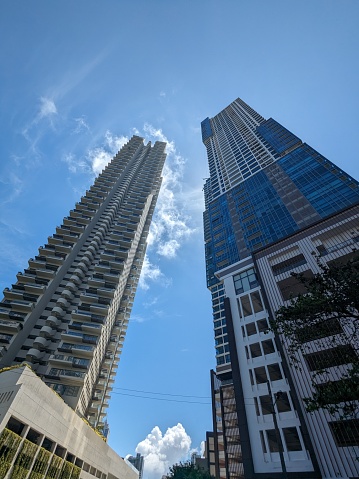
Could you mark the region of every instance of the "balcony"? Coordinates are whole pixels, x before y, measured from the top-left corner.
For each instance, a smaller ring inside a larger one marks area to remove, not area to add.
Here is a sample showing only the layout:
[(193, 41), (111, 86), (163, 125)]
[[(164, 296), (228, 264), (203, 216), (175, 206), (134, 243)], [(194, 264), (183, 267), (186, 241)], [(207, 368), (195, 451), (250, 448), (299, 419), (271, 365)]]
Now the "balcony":
[(22, 329), (22, 324), (18, 322), (13, 321), (9, 321), (1, 319), (0, 320), (0, 331), (5, 333), (7, 332), (16, 333)]
[(39, 336), (34, 339), (33, 344), (36, 347), (41, 350), (44, 349), (45, 349), (49, 346), (50, 342), (49, 340), (43, 337)]
[(101, 330), (102, 326), (98, 324), (87, 323), (83, 323), (82, 326), (82, 331), (87, 332), (94, 333), (99, 335), (101, 332)]
[(41, 295), (43, 294), (46, 289), (46, 286), (41, 284), (37, 284), (35, 280), (35, 283), (31, 283), (23, 285), (17, 284), (19, 285), (15, 285), (15, 287), (20, 287), (20, 286), (24, 287), (24, 291), (29, 294), (31, 294), (35, 296), (37, 298)]
[(50, 317), (47, 317), (46, 322), (47, 325), (53, 328), (56, 328), (60, 326), (61, 322), (61, 320), (56, 317), (52, 315), (48, 316)]
[[(34, 307), (33, 302), (24, 301), (18, 300), (12, 300), (11, 303), (9, 302), (10, 309), (15, 312), (19, 312), (26, 313), (26, 314), (32, 311)], [(4, 307), (4, 303), (0, 303), (2, 307), (3, 305)]]
[(66, 383), (71, 382), (75, 383), (76, 384), (83, 384), (86, 376), (86, 373), (82, 372), (63, 369), (52, 368), (49, 372), (49, 376), (66, 380)]
[(57, 363), (63, 366), (71, 366), (74, 358), (73, 356), (64, 355), (60, 354), (54, 354), (56, 355), (51, 355), (49, 359), (49, 362), (53, 363)]
[(61, 332), (61, 338), (64, 340), (71, 340), (79, 342), (82, 342), (83, 338), (83, 334), (78, 332), (67, 330), (69, 331), (65, 331)]
[[(5, 306), (4, 305), (4, 303), (0, 303), (0, 314), (0, 318), (6, 320), (10, 319), (23, 322), (26, 316), (26, 314), (22, 314), (14, 312), (9, 308), (5, 307), (1, 307), (1, 306)], [(11, 307), (10, 303), (5, 303), (6, 304), (10, 305)]]
[(41, 328), (40, 332), (40, 336), (45, 338), (49, 338), (54, 337), (57, 331), (46, 325), (45, 325)]
[[(95, 313), (89, 311), (79, 310), (73, 310), (72, 315), (73, 319), (79, 320), (83, 320), (81, 321), (92, 319), (90, 320), (94, 323), (100, 324), (103, 324), (105, 320), (105, 316), (100, 315), (96, 315)], [(100, 311), (103, 312), (103, 310)]]
[(8, 344), (10, 343), (13, 336), (12, 335), (4, 334), (0, 334), (0, 345), (4, 344)]
[(99, 313), (104, 316), (106, 316), (108, 312), (109, 306), (110, 305), (104, 305), (96, 303), (97, 304), (91, 304), (90, 308), (91, 312), (98, 313)]
[(92, 346), (79, 343), (70, 344), (68, 343), (63, 343), (58, 349), (58, 351), (65, 352), (70, 352), (74, 354), (77, 354), (90, 358), (93, 356), (95, 348)]

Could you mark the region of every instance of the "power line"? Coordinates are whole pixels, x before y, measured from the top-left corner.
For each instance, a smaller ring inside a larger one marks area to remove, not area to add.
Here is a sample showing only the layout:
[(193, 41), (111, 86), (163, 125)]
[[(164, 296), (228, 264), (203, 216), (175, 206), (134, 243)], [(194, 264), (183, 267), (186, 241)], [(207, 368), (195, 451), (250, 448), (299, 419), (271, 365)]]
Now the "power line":
[(147, 394), (161, 395), (165, 396), (178, 397), (190, 398), (205, 399), (211, 399), (211, 397), (209, 396), (204, 396), (188, 395), (174, 394), (168, 393), (154, 392), (139, 390), (130, 389), (118, 387), (114, 387), (113, 389), (117, 389), (127, 391), (142, 393)]
[(111, 392), (111, 395), (114, 394), (139, 398), (144, 399), (150, 399), (159, 401), (174, 402), (180, 403), (195, 404), (210, 405), (211, 403), (210, 402), (190, 401), (182, 400), (170, 399), (153, 397), (143, 396), (117, 392)]

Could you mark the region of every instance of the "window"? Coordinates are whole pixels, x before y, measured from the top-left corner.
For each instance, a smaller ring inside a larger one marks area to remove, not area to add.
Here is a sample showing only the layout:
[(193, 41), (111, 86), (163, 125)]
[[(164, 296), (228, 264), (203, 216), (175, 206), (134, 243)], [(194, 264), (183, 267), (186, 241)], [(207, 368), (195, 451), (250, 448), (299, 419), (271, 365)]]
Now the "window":
[(279, 452), (279, 446), (277, 440), (276, 433), (274, 429), (272, 429), (266, 431), (269, 448), (270, 452)]
[(264, 437), (263, 431), (259, 431), (260, 435), (260, 439), (262, 447), (262, 449), (263, 453), (267, 453), (267, 450), (265, 442)]
[(240, 298), (243, 313), (244, 317), (246, 317), (252, 315), (252, 311), (250, 302), (249, 297), (248, 295), (244, 295), (244, 296)]
[(281, 393), (277, 393), (276, 398), (276, 406), (279, 413), (292, 411), (291, 410), (291, 408), (289, 400), (287, 393), (283, 392), (279, 392)]
[(262, 342), (263, 351), (264, 355), (270, 354), (275, 352), (275, 349), (273, 341), (270, 339)]
[(359, 418), (350, 420), (330, 422), (329, 425), (332, 433), (338, 446), (340, 447), (359, 446)]
[(303, 254), (299, 254), (295, 256), (272, 266), (272, 270), (275, 276), (285, 272), (290, 271), (302, 265), (306, 264), (306, 262), (305, 258)]
[(267, 415), (272, 414), (272, 400), (270, 396), (268, 395), (263, 395), (265, 396), (260, 396), (260, 400), (262, 412), (263, 415)]
[(233, 276), (234, 284), (236, 292), (236, 294), (240, 294), (244, 292), (254, 288), (258, 286), (258, 282), (253, 268), (252, 268)]
[(262, 353), (261, 352), (260, 344), (259, 343), (255, 343), (250, 345), (250, 349), (252, 358), (255, 358), (261, 356)]
[(256, 380), (256, 383), (259, 384), (266, 383), (267, 381), (267, 377), (266, 372), (264, 367), (259, 367), (254, 369), (255, 376)]
[(302, 449), (299, 436), (297, 429), (298, 428), (292, 427), (288, 428), (283, 428), (283, 432), (287, 449), (289, 451), (301, 451)]
[(258, 321), (257, 322), (258, 331), (260, 332), (265, 332), (267, 331), (269, 327), (268, 324), (267, 319), (262, 319)]
[(308, 365), (309, 370), (312, 371), (323, 369), (336, 366), (350, 363), (357, 360), (356, 352), (350, 344), (345, 346), (339, 346), (310, 354), (304, 356)]
[(255, 323), (250, 323), (246, 325), (246, 327), (247, 335), (249, 336), (253, 335), (257, 333)]
[(325, 321), (318, 322), (317, 324), (313, 324), (308, 327), (304, 327), (299, 329), (296, 333), (297, 339), (302, 343), (304, 343), (330, 336), (342, 333), (343, 331), (340, 323), (337, 318), (332, 318)]
[(263, 306), (260, 293), (259, 291), (254, 291), (256, 292), (251, 293), (251, 297), (253, 306), (254, 313), (258, 313), (262, 311), (263, 311)]
[[(284, 301), (288, 300), (292, 297), (296, 297), (300, 294), (304, 294), (306, 292), (306, 288), (304, 284), (300, 282), (296, 277), (290, 276), (290, 277), (278, 282), (277, 284), (280, 291)], [(303, 273), (304, 278), (309, 278), (313, 276), (312, 271), (308, 270)]]
[(336, 404), (342, 402), (356, 401), (358, 397), (358, 391), (356, 386), (352, 384), (350, 380), (344, 378), (338, 381), (331, 381), (324, 383), (318, 384), (315, 386), (316, 392), (316, 397), (319, 402), (324, 405), (327, 404)]
[(268, 368), (268, 373), (271, 381), (274, 381), (282, 379), (282, 374), (280, 369), (279, 364), (275, 363), (276, 364), (271, 364), (267, 366)]
[(256, 415), (259, 416), (260, 416), (259, 406), (258, 404), (258, 400), (255, 396), (254, 398), (254, 403), (256, 411)]
[(89, 363), (89, 359), (78, 358), (74, 358), (73, 361), (73, 366), (76, 367), (82, 368), (86, 369), (88, 367)]

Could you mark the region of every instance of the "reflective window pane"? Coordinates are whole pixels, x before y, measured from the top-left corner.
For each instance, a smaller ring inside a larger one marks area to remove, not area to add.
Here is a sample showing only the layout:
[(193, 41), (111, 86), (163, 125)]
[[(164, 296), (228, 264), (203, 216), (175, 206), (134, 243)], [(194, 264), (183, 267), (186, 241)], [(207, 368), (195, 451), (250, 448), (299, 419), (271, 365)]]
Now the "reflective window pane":
[(275, 363), (275, 364), (268, 365), (268, 373), (271, 381), (274, 381), (282, 379), (282, 376), (279, 364)]
[(298, 432), (296, 428), (295, 427), (292, 427), (288, 428), (283, 428), (283, 432), (288, 452), (289, 451), (298, 451), (302, 450)]
[(252, 358), (258, 357), (261, 356), (261, 350), (260, 345), (259, 343), (255, 343), (250, 345), (250, 349)]
[(257, 313), (263, 311), (263, 307), (261, 299), (261, 295), (260, 295), (259, 291), (254, 291), (256, 292), (251, 293), (251, 297), (253, 306), (254, 313)]

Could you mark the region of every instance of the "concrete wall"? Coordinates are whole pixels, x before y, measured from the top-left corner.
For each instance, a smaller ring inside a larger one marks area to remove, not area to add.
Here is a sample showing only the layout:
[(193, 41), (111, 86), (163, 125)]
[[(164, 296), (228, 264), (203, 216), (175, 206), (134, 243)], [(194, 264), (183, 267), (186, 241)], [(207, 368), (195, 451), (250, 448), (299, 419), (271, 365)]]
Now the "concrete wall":
[[(105, 441), (100, 437), (58, 396), (49, 388), (27, 367), (22, 367), (0, 373), (0, 432), (5, 428), (11, 416), (63, 447), (71, 454), (107, 475), (111, 475), (119, 479), (137, 479), (138, 475), (124, 460), (113, 451)], [(95, 477), (82, 470), (80, 478), (87, 479)]]

